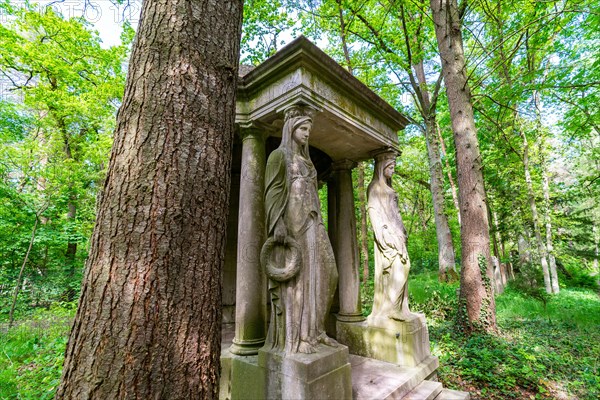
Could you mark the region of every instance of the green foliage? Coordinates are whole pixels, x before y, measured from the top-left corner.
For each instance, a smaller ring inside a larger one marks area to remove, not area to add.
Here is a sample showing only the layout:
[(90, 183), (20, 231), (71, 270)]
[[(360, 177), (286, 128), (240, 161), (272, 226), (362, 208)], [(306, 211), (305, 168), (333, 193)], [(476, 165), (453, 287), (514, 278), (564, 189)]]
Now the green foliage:
[(515, 276), (514, 280), (509, 281), (508, 290), (514, 290), (524, 296), (527, 296), (540, 301), (545, 308), (549, 298), (549, 296), (544, 286), (544, 279), (542, 270), (531, 263), (525, 263), (519, 267), (519, 271)]
[(241, 40), (242, 63), (257, 65), (276, 52), (285, 42), (281, 37), (285, 33), (294, 34), (295, 30), (293, 28), (295, 22), (285, 9), (281, 0), (272, 1), (256, 0), (248, 0), (244, 2), (243, 32)]
[(69, 303), (62, 305), (54, 306), (50, 311), (38, 312), (26, 321), (20, 321), (18, 325), (12, 328), (8, 329), (6, 325), (0, 325), (1, 334), (0, 339), (0, 399), (33, 399), (38, 400), (54, 398), (54, 392), (59, 384), (67, 338), (74, 313), (75, 304)]
[(125, 26), (122, 45), (103, 49), (99, 35), (82, 19), (74, 18), (67, 20), (53, 11), (28, 5), (13, 9), (9, 3), (1, 3), (0, 8), (6, 21), (0, 28), (0, 74), (4, 77), (0, 103), (0, 320), (6, 318), (21, 266), (30, 243), (36, 215), (40, 215), (32, 249), (25, 267), (16, 311), (18, 315), (38, 307), (49, 307), (54, 301), (72, 298), (79, 290), (83, 261), (87, 255), (86, 245), (94, 223), (96, 195), (104, 180), (112, 138), (115, 116), (123, 92), (129, 44), (133, 38), (131, 28)]
[(496, 297), (497, 320), (500, 330), (497, 336), (476, 334), (467, 337), (458, 332), (452, 322), (456, 305), (456, 286), (437, 282), (435, 274), (412, 276), (409, 284), (411, 309), (421, 311), (427, 314), (433, 353), (440, 358), (439, 378), (446, 387), (469, 391), (473, 397), (486, 399), (565, 398), (596, 399), (600, 393), (600, 348), (596, 345), (600, 339), (600, 298), (592, 290), (566, 288), (549, 300), (546, 311), (540, 301), (525, 295), (510, 287), (501, 295)]
[(458, 294), (459, 282), (445, 283), (439, 282), (437, 271), (428, 273), (414, 274), (411, 268), (411, 275), (409, 281), (409, 303), (412, 311), (423, 313), (427, 316), (429, 322), (435, 324), (441, 321), (450, 321), (454, 319), (458, 305)]

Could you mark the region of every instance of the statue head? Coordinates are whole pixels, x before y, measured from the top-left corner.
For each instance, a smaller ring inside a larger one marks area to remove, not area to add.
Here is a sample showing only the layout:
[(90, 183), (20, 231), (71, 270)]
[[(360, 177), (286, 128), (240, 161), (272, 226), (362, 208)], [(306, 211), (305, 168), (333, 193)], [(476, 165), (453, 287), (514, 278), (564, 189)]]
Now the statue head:
[(293, 142), (295, 141), (298, 147), (300, 154), (309, 160), (309, 152), (308, 139), (312, 125), (311, 110), (299, 107), (291, 107), (285, 111), (285, 120), (282, 133), (282, 141), (280, 146), (288, 152), (292, 151)]
[(394, 172), (395, 167), (396, 163), (396, 154), (392, 152), (387, 152), (376, 155), (375, 157), (374, 180), (384, 181), (388, 186), (391, 186), (391, 178)]

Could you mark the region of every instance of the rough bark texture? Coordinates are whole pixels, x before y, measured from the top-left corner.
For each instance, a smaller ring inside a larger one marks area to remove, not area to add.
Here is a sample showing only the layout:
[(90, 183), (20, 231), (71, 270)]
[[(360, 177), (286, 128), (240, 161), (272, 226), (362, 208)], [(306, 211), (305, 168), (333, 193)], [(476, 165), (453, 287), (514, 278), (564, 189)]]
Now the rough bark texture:
[(458, 313), (460, 326), (467, 332), (476, 331), (486, 331), (491, 332), (496, 330), (495, 309), (492, 284), (493, 280), (493, 269), (490, 262), (490, 244), (489, 229), (483, 182), (482, 163), (475, 127), (470, 91), (466, 76), (460, 18), (455, 0), (430, 0), (438, 45), (442, 62), (442, 70), (447, 93), (456, 150), (457, 170), (461, 219), (462, 266), (461, 273), (459, 307)]
[(216, 398), (218, 394), (221, 310), (221, 278), (229, 197), (229, 183), (242, 8), (242, 1), (149, 0), (144, 2), (139, 30), (133, 49), (123, 103), (118, 116), (108, 176), (101, 197), (78, 309), (67, 347), (62, 379), (57, 395), (57, 399), (173, 399)]

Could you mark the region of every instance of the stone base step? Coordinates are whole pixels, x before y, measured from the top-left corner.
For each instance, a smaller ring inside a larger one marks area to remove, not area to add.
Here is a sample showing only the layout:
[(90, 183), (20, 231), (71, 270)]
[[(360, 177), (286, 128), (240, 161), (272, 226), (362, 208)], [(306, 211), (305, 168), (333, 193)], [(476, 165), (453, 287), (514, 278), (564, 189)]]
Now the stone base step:
[(439, 395), (434, 399), (437, 400), (470, 400), (470, 394), (467, 392), (460, 391), (448, 389), (443, 389)]
[(428, 357), (421, 363), (415, 367), (402, 367), (395, 364), (354, 355), (350, 355), (349, 359), (351, 366), (353, 399), (358, 400), (373, 400), (392, 399), (397, 400), (402, 399), (421, 384), (426, 378), (433, 374), (439, 365), (437, 357)]
[(433, 400), (441, 393), (443, 389), (443, 385), (439, 382), (425, 380), (405, 396), (401, 400)]

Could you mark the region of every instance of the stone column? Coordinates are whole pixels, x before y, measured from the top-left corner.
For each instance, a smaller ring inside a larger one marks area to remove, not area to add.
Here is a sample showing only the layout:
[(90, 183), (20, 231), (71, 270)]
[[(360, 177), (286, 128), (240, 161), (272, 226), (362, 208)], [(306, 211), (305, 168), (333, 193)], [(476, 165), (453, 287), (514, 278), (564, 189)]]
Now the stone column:
[(242, 154), (239, 204), (236, 291), (235, 335), (230, 351), (238, 355), (250, 355), (257, 354), (259, 348), (263, 346), (266, 336), (266, 277), (262, 271), (260, 264), (260, 252), (265, 239), (264, 192), (264, 179), (266, 160), (265, 151), (265, 141), (266, 135), (258, 129), (248, 128), (242, 130)]
[(333, 167), (335, 183), (335, 195), (336, 199), (335, 216), (334, 251), (339, 274), (339, 307), (338, 320), (347, 322), (360, 321), (365, 319), (362, 315), (360, 296), (359, 265), (359, 257), (352, 178), (352, 169), (356, 164), (348, 160), (344, 160), (334, 163)]

